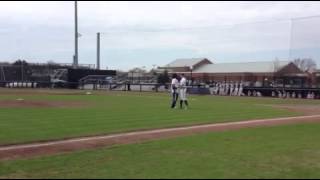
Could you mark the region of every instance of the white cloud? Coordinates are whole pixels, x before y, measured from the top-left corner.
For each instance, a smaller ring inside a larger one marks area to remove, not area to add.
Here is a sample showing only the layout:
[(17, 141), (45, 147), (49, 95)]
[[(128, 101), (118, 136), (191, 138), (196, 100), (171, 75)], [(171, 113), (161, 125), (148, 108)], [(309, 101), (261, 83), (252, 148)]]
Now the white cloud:
[[(79, 59), (85, 63), (90, 62), (94, 63), (95, 51), (95, 39), (97, 31), (110, 33), (102, 35), (103, 48), (110, 50), (134, 50), (149, 49), (162, 51), (164, 49), (179, 49), (188, 50), (197, 55), (227, 53), (239, 53), (259, 51), (285, 50), (289, 48), (290, 26), (289, 21), (281, 21), (285, 19), (289, 19), (295, 17), (317, 15), (320, 8), (320, 2), (252, 2), (246, 1), (224, 2), (191, 2), (187, 1), (165, 2), (127, 2), (121, 1), (93, 2), (79, 1), (79, 30), (83, 36), (79, 41), (80, 52), (85, 59)], [(5, 53), (0, 54), (0, 59), (13, 59), (24, 56), (41, 59), (51, 59), (55, 58), (71, 60), (73, 52), (73, 38), (74, 2), (63, 2), (59, 1), (46, 2), (36, 1), (32, 2), (12, 1), (0, 1), (0, 50)], [(312, 27), (305, 31), (302, 27), (293, 31), (297, 37), (293, 43), (306, 47), (315, 46), (320, 40), (311, 38), (318, 35), (319, 29)], [(253, 24), (249, 22), (264, 21), (271, 21), (280, 20), (273, 23), (261, 23)], [(186, 28), (196, 28), (193, 30), (181, 30)], [(158, 62), (150, 62), (150, 64), (162, 64)], [(141, 58), (148, 59), (147, 55)], [(308, 33), (313, 35), (303, 36)], [(118, 66), (115, 62), (112, 66)], [(237, 26), (232, 24), (242, 24)], [(206, 29), (201, 27), (211, 27)]]
[(0, 20), (5, 21), (10, 21), (16, 24), (29, 26), (36, 25), (42, 25), (44, 24), (48, 26), (52, 26), (56, 25), (61, 26), (65, 26), (73, 22), (73, 2), (53, 1), (44, 1), (46, 2), (38, 1), (0, 1)]

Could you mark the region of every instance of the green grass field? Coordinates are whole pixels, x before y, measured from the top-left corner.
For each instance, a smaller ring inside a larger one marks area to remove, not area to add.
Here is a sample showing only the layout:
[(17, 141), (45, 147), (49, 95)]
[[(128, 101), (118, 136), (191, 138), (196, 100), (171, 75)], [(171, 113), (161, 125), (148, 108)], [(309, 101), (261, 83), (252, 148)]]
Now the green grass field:
[(13, 100), (20, 98), (27, 100), (55, 101), (64, 102), (72, 101), (88, 104), (88, 106), (82, 107), (59, 108), (45, 107), (36, 108), (28, 107), (13, 108), (0, 107), (0, 120), (1, 124), (0, 129), (0, 145), (59, 139), (74, 137), (104, 134), (145, 129), (181, 126), (195, 124), (225, 122), (277, 117), (291, 116), (295, 116), (300, 114), (267, 106), (263, 104), (277, 104), (281, 103), (290, 104), (320, 103), (317, 101), (272, 99), (229, 97), (195, 96), (190, 97), (190, 104), (191, 108), (189, 110), (169, 109), (170, 99), (169, 94), (157, 93), (133, 93), (119, 92), (109, 93), (97, 92), (92, 95), (85, 95), (85, 91), (75, 91), (75, 94), (43, 93), (23, 94), (23, 91), (15, 91), (9, 94), (0, 91), (0, 100)]
[(100, 149), (60, 155), (22, 160), (0, 162), (0, 178), (303, 178), (320, 178), (320, 124), (298, 124), (292, 125), (264, 128), (244, 129), (235, 131), (211, 133), (167, 140), (163, 140), (130, 145), (124, 145), (106, 149)]
[[(222, 132), (214, 132), (205, 134), (153, 141), (137, 144), (113, 146), (113, 147), (25, 159), (0, 161), (0, 178), (320, 178), (320, 133), (320, 124), (298, 124), (283, 126), (245, 129)], [(285, 99), (229, 97), (195, 96), (189, 96), (191, 108), (187, 110), (169, 109), (170, 99), (169, 94), (158, 93), (96, 92), (91, 95), (85, 95), (85, 91), (42, 91), (0, 90), (0, 101), (22, 98), (26, 101), (65, 102), (77, 102), (88, 105), (81, 107), (70, 107), (66, 108), (52, 107), (0, 107), (0, 145), (58, 139), (92, 135), (108, 134), (120, 132), (208, 123), (228, 122), (255, 119), (303, 115), (299, 113), (273, 107), (279, 104), (304, 105), (308, 104), (319, 105), (320, 101), (306, 100), (292, 100)]]

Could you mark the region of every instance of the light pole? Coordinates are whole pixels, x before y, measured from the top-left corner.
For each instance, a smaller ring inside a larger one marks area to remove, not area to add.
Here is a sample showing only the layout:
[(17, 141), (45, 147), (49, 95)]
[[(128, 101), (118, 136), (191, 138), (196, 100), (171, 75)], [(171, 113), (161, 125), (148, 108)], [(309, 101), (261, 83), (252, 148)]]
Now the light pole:
[(98, 32), (97, 35), (97, 60), (96, 64), (97, 62), (97, 67), (96, 67), (98, 71), (100, 68), (100, 32)]
[(78, 31), (78, 14), (77, 1), (75, 1), (75, 49), (74, 60), (73, 64), (75, 68), (76, 67), (78, 66), (78, 36), (79, 38)]

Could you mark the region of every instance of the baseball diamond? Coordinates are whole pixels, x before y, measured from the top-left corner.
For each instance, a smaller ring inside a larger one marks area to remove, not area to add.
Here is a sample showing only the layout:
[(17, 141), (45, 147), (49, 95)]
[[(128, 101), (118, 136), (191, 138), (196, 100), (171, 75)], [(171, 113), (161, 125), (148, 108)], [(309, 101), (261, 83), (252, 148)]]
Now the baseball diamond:
[(269, 1), (263, 2), (241, 1), (165, 1), (161, 2), (135, 1), (0, 1), (0, 179), (297, 179), (320, 179), (320, 14), (320, 1)]

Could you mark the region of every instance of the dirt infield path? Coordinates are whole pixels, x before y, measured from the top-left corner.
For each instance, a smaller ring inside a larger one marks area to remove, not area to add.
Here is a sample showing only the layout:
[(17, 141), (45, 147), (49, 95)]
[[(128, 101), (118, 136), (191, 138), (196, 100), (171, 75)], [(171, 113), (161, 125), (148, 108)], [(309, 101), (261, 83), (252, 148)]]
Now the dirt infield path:
[(316, 115), (312, 115), (295, 117), (278, 118), (237, 122), (222, 123), (201, 125), (185, 127), (162, 129), (133, 132), (102, 136), (89, 137), (83, 138), (76, 138), (67, 140), (53, 141), (49, 142), (6, 146), (0, 146), (0, 160), (5, 160), (45, 155), (49, 155), (95, 148), (100, 147), (108, 147), (121, 144), (128, 144), (152, 140), (176, 137), (181, 136), (190, 135), (198, 133), (232, 130), (237, 129), (253, 127), (272, 126), (288, 124), (307, 123), (320, 123), (320, 114)]

